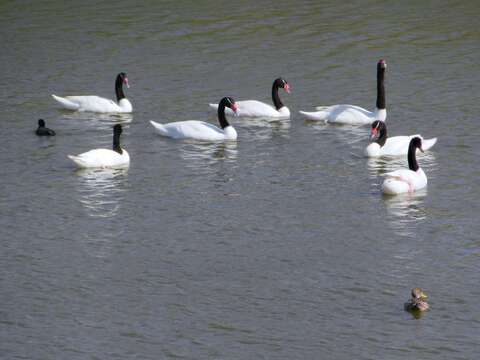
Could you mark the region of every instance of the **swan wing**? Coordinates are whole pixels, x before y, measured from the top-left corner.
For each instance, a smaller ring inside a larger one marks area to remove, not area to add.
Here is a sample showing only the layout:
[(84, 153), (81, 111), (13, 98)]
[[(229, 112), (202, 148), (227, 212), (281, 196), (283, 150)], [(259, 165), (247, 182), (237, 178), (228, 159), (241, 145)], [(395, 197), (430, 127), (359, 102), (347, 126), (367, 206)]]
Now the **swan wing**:
[(118, 167), (127, 167), (130, 161), (128, 152), (122, 149), (124, 153), (120, 154), (112, 150), (106, 149), (94, 149), (87, 152), (77, 155), (67, 155), (78, 167), (85, 168), (95, 168)]
[(150, 121), (156, 130), (160, 135), (176, 139), (194, 139), (204, 141), (212, 141), (223, 140), (226, 138), (223, 130), (212, 124), (206, 122), (194, 120), (185, 121), (173, 122), (165, 124), (161, 124), (154, 121)]
[(309, 119), (341, 124), (360, 125), (370, 124), (374, 119), (374, 113), (360, 107), (353, 105), (340, 104), (342, 105), (323, 106), (317, 107), (315, 112), (307, 112), (301, 111), (299, 112)]
[[(254, 117), (277, 118), (288, 118), (290, 114), (288, 110), (285, 106), (281, 109), (287, 109), (282, 111), (277, 110), (272, 106), (263, 102), (255, 100), (244, 100), (240, 101), (236, 101), (237, 109), (236, 115), (240, 117)], [(227, 108), (226, 107), (225, 112), (226, 116), (231, 116), (235, 115), (231, 109)], [(218, 104), (209, 104), (210, 107), (214, 109), (218, 109)]]

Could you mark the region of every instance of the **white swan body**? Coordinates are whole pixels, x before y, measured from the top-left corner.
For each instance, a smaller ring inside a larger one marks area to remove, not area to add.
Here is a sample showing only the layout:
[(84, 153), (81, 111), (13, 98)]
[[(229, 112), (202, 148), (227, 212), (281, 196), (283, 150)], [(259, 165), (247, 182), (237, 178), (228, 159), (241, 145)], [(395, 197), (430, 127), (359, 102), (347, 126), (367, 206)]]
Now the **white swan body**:
[(390, 195), (405, 193), (411, 193), (415, 191), (419, 190), (427, 186), (427, 178), (423, 170), (420, 168), (416, 171), (408, 169), (402, 169), (387, 173), (385, 175), (386, 178), (382, 185), (382, 189), (383, 193)]
[(130, 159), (128, 152), (120, 147), (120, 136), (122, 132), (122, 127), (118, 124), (113, 127), (113, 150), (109, 149), (94, 149), (78, 155), (67, 155), (79, 168), (125, 168), (129, 167)]
[(407, 155), (409, 150), (409, 146), (412, 139), (416, 137), (421, 138), (422, 148), (423, 151), (428, 150), (434, 146), (437, 141), (437, 138), (425, 139), (420, 135), (403, 136), (387, 137), (387, 126), (384, 121), (375, 120), (371, 126), (371, 138), (372, 142), (365, 148), (364, 153), (367, 157), (396, 156)]
[(122, 168), (129, 167), (130, 159), (128, 152), (122, 148), (122, 154), (110, 149), (94, 149), (87, 152), (77, 155), (67, 155), (79, 168)]
[(419, 135), (412, 135), (410, 136), (399, 136), (391, 137), (387, 138), (386, 143), (382, 146), (375, 142), (369, 144), (365, 149), (365, 154), (367, 157), (396, 156), (406, 155), (408, 151), (409, 144), (412, 138), (417, 137), (422, 138), (422, 148), (424, 151), (428, 150), (434, 146), (437, 141), (437, 138), (428, 139), (424, 139)]
[(129, 100), (125, 98), (120, 100), (118, 104), (112, 100), (93, 95), (87, 96), (72, 96), (60, 97), (52, 94), (52, 97), (65, 108), (69, 110), (74, 110), (84, 112), (111, 113), (132, 113), (132, 106)]
[(343, 104), (327, 106), (322, 106), (316, 107), (316, 111), (312, 112), (300, 111), (300, 114), (304, 115), (308, 120), (323, 121), (335, 124), (360, 125), (370, 124), (376, 120), (385, 121), (387, 116), (386, 110), (385, 99), (384, 78), (387, 65), (382, 58), (377, 64), (377, 92), (376, 109), (373, 111), (369, 111), (359, 106)]
[(386, 121), (386, 109), (377, 109), (372, 112), (355, 105), (339, 104), (341, 105), (323, 106), (317, 107), (315, 112), (311, 112), (299, 111), (299, 113), (303, 115), (309, 120), (324, 121), (327, 123), (331, 123), (353, 125), (361, 125), (370, 124), (376, 120)]
[(385, 179), (382, 185), (382, 192), (388, 195), (392, 195), (404, 193), (411, 193), (427, 186), (427, 178), (423, 170), (418, 165), (416, 158), (416, 148), (423, 152), (422, 145), (422, 141), (420, 137), (415, 137), (410, 140), (407, 158), (408, 156), (409, 169), (402, 169), (391, 172), (385, 174)]
[(237, 140), (237, 131), (231, 126), (227, 126), (226, 128), (222, 129), (212, 124), (203, 121), (191, 120), (183, 121), (161, 124), (154, 121), (149, 121), (154, 127), (158, 134), (175, 139), (193, 139), (201, 141), (212, 141)]
[[(237, 116), (242, 117), (259, 117), (281, 119), (286, 119), (290, 118), (290, 111), (288, 107), (284, 106), (277, 110), (272, 106), (268, 104), (255, 100), (244, 100), (242, 101), (237, 101)], [(233, 111), (227, 108), (226, 109), (225, 114), (229, 116), (234, 115)], [(218, 104), (209, 104), (210, 107), (214, 109), (218, 109)]]
[[(286, 80), (282, 78), (276, 78), (272, 85), (272, 101), (275, 106), (272, 106), (263, 102), (255, 100), (244, 100), (236, 102), (237, 110), (236, 115), (240, 117), (281, 119), (286, 119), (290, 118), (290, 111), (281, 101), (278, 94), (278, 89), (283, 88), (288, 93), (290, 93), (290, 87)], [(233, 111), (227, 107), (225, 110), (225, 114), (229, 116), (235, 115)], [(214, 109), (218, 109), (218, 104), (209, 104), (210, 107)]]
[(123, 84), (126, 84), (129, 88), (128, 79), (125, 73), (121, 73), (116, 76), (115, 88), (118, 104), (112, 100), (93, 95), (77, 96), (70, 96), (62, 97), (52, 94), (53, 99), (57, 101), (60, 105), (66, 109), (71, 110), (85, 112), (108, 113), (131, 113), (133, 109), (130, 101), (125, 96), (123, 90)]
[(219, 121), (221, 128), (209, 123), (203, 121), (193, 120), (174, 122), (165, 124), (161, 124), (151, 120), (150, 122), (158, 134), (175, 139), (190, 139), (211, 142), (230, 140), (237, 140), (237, 131), (230, 125), (226, 119), (225, 112), (226, 108), (230, 108), (235, 113), (237, 109), (237, 105), (233, 99), (229, 97), (224, 97), (219, 103), (217, 112)]

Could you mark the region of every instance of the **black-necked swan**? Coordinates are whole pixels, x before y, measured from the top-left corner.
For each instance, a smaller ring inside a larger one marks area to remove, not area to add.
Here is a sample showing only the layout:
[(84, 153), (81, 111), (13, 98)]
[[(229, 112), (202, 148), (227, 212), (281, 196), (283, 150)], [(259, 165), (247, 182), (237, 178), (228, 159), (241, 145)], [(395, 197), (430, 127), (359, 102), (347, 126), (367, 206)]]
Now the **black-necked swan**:
[(310, 112), (300, 111), (300, 113), (310, 120), (319, 120), (331, 123), (357, 125), (363, 125), (370, 124), (376, 120), (385, 121), (387, 115), (386, 111), (384, 81), (385, 72), (387, 65), (385, 61), (382, 59), (377, 62), (377, 92), (376, 109), (372, 112), (358, 106), (342, 104), (341, 105), (323, 106), (317, 107), (315, 112)]
[(392, 195), (404, 193), (411, 193), (417, 190), (419, 190), (427, 186), (427, 178), (423, 170), (418, 165), (416, 158), (416, 148), (423, 152), (422, 145), (422, 141), (420, 137), (415, 137), (409, 141), (408, 158), (409, 169), (402, 169), (387, 173), (383, 176), (387, 177), (382, 184), (382, 190), (384, 194)]
[(72, 96), (60, 97), (52, 94), (52, 97), (65, 108), (69, 110), (75, 110), (88, 112), (107, 113), (132, 113), (132, 105), (129, 100), (124, 96), (123, 87), (124, 84), (129, 87), (128, 79), (126, 74), (122, 72), (117, 75), (115, 83), (115, 91), (118, 103), (118, 104), (112, 100), (93, 95), (81, 96)]
[(39, 119), (38, 122), (38, 127), (36, 130), (36, 135), (41, 136), (54, 136), (56, 135), (54, 130), (50, 129), (45, 126), (45, 122), (43, 119)]
[(67, 155), (79, 168), (124, 168), (129, 167), (130, 159), (128, 152), (120, 147), (120, 136), (122, 132), (122, 125), (116, 124), (113, 128), (113, 149), (94, 149), (78, 155)]
[(193, 120), (174, 122), (165, 124), (161, 124), (154, 121), (150, 121), (154, 127), (158, 134), (175, 139), (193, 139), (203, 141), (212, 141), (237, 140), (237, 132), (228, 122), (225, 115), (225, 109), (227, 108), (231, 109), (234, 113), (238, 110), (235, 101), (230, 97), (224, 97), (219, 103), (217, 112), (219, 121), (221, 128), (209, 123), (203, 121)]
[[(279, 119), (286, 119), (290, 118), (290, 110), (282, 102), (278, 94), (278, 89), (283, 88), (288, 93), (290, 93), (290, 87), (286, 80), (282, 78), (278, 78), (274, 80), (272, 87), (272, 99), (274, 106), (255, 100), (244, 100), (236, 102), (237, 107), (237, 111), (236, 115), (240, 117), (259, 117)], [(215, 104), (209, 104), (210, 107), (217, 109), (219, 105)], [(230, 116), (234, 113), (227, 109), (226, 114)]]
[(369, 157), (394, 156), (407, 155), (411, 139), (418, 136), (422, 141), (422, 150), (425, 151), (433, 147), (437, 141), (437, 138), (423, 139), (421, 135), (400, 136), (388, 137), (387, 134), (387, 127), (384, 121), (375, 120), (371, 126), (371, 134), (370, 138), (371, 142), (365, 149), (365, 155)]

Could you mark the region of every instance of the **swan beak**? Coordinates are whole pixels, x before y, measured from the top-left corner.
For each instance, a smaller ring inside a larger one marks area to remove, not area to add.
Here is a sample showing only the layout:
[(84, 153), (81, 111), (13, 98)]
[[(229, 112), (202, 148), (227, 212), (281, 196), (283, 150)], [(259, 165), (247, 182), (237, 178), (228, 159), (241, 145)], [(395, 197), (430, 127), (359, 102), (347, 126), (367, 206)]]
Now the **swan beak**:
[(237, 113), (237, 106), (234, 102), (231, 107), (231, 109), (236, 115)]
[(127, 88), (131, 87), (129, 85), (128, 79), (126, 76), (124, 79), (124, 83), (127, 87)]
[(429, 297), (422, 291), (420, 295), (420, 298), (422, 299), (426, 299)]
[(423, 154), (424, 152), (424, 151), (420, 146), (419, 149)]
[(284, 90), (288, 93), (290, 93), (290, 89), (289, 84), (285, 84), (284, 86)]
[(370, 140), (375, 140), (373, 139), (377, 138), (377, 134), (378, 130), (376, 128), (372, 128), (371, 133)]

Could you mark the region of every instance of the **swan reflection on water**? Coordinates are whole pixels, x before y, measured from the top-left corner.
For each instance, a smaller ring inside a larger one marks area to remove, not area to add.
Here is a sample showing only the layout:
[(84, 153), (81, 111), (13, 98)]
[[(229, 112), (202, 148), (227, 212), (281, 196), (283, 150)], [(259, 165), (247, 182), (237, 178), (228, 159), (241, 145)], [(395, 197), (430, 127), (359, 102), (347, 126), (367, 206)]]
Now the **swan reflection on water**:
[(229, 162), (234, 163), (237, 159), (238, 153), (236, 141), (232, 141), (208, 143), (192, 141), (187, 141), (180, 143), (179, 152), (180, 156), (185, 160), (185, 166), (195, 169), (209, 172), (209, 167), (219, 162)]
[(363, 155), (363, 149), (365, 147), (368, 145), (369, 133), (369, 128), (366, 126), (350, 125), (330, 124), (323, 121), (319, 121), (305, 120), (305, 124), (309, 126), (316, 131), (323, 132), (327, 132), (332, 134), (339, 139), (339, 143), (346, 143), (352, 145), (358, 145), (362, 150), (359, 154)]
[(427, 189), (425, 188), (414, 193), (410, 193), (391, 196), (383, 196), (384, 204), (388, 214), (387, 219), (388, 222), (392, 228), (398, 235), (405, 236), (411, 236), (415, 234), (415, 229), (418, 223), (424, 221), (427, 217), (428, 213), (424, 205), (424, 201), (427, 195)]
[(270, 118), (248, 118), (240, 118), (234, 119), (236, 127), (240, 136), (250, 141), (267, 140), (275, 136), (288, 136), (291, 127), (291, 123), (290, 119), (277, 119), (273, 120)]
[(110, 113), (112, 114), (104, 113), (82, 112), (77, 111), (73, 112), (69, 111), (63, 113), (59, 119), (71, 120), (83, 125), (85, 124), (94, 126), (98, 129), (110, 129), (113, 124), (120, 124), (125, 125), (131, 123), (133, 119), (133, 115), (130, 113)]
[(121, 206), (122, 196), (126, 190), (125, 185), (127, 181), (127, 176), (128, 169), (79, 169), (74, 172), (80, 178), (77, 184), (78, 188), (79, 198), (78, 199), (85, 209), (89, 216), (100, 218), (110, 218), (116, 216)]

